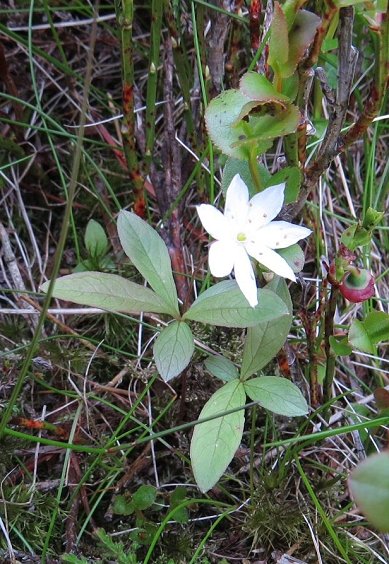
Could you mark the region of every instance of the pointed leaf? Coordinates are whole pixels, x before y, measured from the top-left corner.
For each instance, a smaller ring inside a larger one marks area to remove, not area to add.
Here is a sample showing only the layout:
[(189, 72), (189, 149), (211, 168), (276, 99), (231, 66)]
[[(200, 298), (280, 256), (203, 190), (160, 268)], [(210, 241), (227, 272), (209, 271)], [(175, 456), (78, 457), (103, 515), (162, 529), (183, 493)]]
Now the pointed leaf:
[(277, 285), (273, 288), (285, 303), (288, 309), (288, 314), (282, 317), (273, 320), (262, 322), (255, 326), (248, 328), (243, 352), (241, 372), (241, 378), (245, 380), (268, 364), (276, 355), (285, 343), (292, 323), (292, 306), (289, 292), (285, 280), (278, 277), (271, 282)]
[(205, 366), (208, 371), (213, 375), (223, 381), (227, 382), (232, 380), (238, 378), (239, 374), (237, 369), (235, 365), (230, 360), (223, 356), (212, 355), (207, 357), (205, 361)]
[(91, 219), (88, 223), (86, 228), (84, 240), (86, 248), (89, 254), (92, 258), (96, 258), (101, 257), (105, 255), (108, 249), (108, 239), (104, 230), (102, 226), (95, 220)]
[[(169, 313), (171, 308), (155, 293), (149, 289), (125, 279), (117, 275), (98, 272), (79, 272), (57, 279), (54, 286), (53, 297), (87, 306), (99, 308), (114, 312), (137, 313), (145, 312), (162, 313)], [(50, 282), (45, 282), (41, 287), (42, 291), (46, 293)]]
[(302, 180), (302, 173), (298, 167), (285, 167), (277, 172), (276, 174), (272, 175), (265, 185), (265, 188), (271, 186), (279, 184), (285, 181), (286, 185), (284, 195), (284, 204), (290, 203), (296, 201), (299, 193)]
[(271, 32), (269, 44), (269, 50), (268, 63), (275, 69), (277, 69), (279, 64), (286, 63), (288, 59), (289, 47), (288, 27), (285, 15), (279, 3), (275, 1), (274, 6), (274, 13), (270, 28)]
[(183, 318), (219, 326), (232, 327), (248, 327), (256, 325), (261, 322), (273, 320), (289, 314), (287, 308), (283, 301), (273, 292), (267, 289), (260, 289), (258, 292), (258, 305), (253, 308), (249, 304), (235, 281), (228, 280), (219, 283), (202, 293), (192, 305), (188, 311), (184, 314)]
[(227, 468), (240, 444), (243, 432), (245, 416), (243, 409), (227, 415), (222, 414), (226, 411), (245, 406), (246, 396), (243, 384), (235, 380), (226, 384), (214, 394), (205, 405), (199, 416), (199, 420), (218, 414), (222, 416), (212, 420), (196, 425), (192, 438), (190, 452), (192, 467), (196, 482), (202, 492), (206, 492), (214, 486)]
[(179, 315), (177, 292), (172, 273), (170, 257), (165, 243), (155, 230), (143, 220), (135, 214), (122, 210), (119, 215), (118, 220), (118, 232), (121, 244), (126, 254), (135, 266), (157, 294), (158, 294), (169, 307), (169, 313), (173, 316)]
[(300, 10), (297, 14), (289, 34), (289, 47), (288, 60), (285, 62), (280, 62), (278, 66), (281, 76), (285, 78), (291, 76), (294, 72), (298, 64), (302, 59), (306, 51), (313, 41), (317, 29), (321, 22), (320, 17), (313, 13), (305, 10)]
[(351, 474), (349, 480), (350, 489), (353, 497), (369, 521), (376, 527), (383, 532), (389, 532), (389, 452), (382, 452), (369, 457), (355, 468)]
[(258, 101), (263, 103), (268, 102), (274, 102), (279, 104), (283, 108), (290, 102), (289, 98), (285, 95), (277, 91), (271, 82), (267, 80), (265, 76), (261, 75), (256, 72), (251, 71), (244, 74), (241, 79), (239, 86), (240, 92), (244, 94), (248, 98), (254, 101)]
[(361, 351), (372, 354), (375, 354), (376, 348), (369, 335), (363, 322), (357, 319), (354, 319), (349, 330), (348, 339), (351, 345)]
[(184, 370), (191, 360), (194, 350), (194, 339), (191, 331), (187, 323), (174, 321), (162, 330), (160, 334), (156, 340), (153, 348), (154, 358), (158, 371), (161, 375), (164, 381), (168, 381), (177, 376)]
[(306, 401), (299, 388), (287, 379), (274, 376), (264, 376), (252, 379), (244, 383), (246, 393), (252, 401), (256, 401), (264, 408), (278, 414), (291, 417), (304, 415), (308, 413), (308, 406)]

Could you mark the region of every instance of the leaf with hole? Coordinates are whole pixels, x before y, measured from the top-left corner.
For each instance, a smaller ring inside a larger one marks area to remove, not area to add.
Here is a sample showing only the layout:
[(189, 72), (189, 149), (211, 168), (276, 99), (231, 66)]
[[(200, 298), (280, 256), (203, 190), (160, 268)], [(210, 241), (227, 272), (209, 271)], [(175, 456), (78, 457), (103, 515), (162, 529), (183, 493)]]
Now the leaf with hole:
[[(170, 313), (170, 307), (152, 290), (113, 274), (97, 272), (79, 272), (59, 278), (55, 281), (53, 293), (53, 297), (87, 306), (99, 308), (114, 312), (133, 313), (149, 312), (156, 313)], [(42, 292), (47, 292), (49, 282), (45, 282), (41, 287)]]
[(192, 467), (196, 482), (202, 492), (206, 492), (215, 485), (230, 463), (241, 442), (245, 420), (244, 409), (224, 415), (224, 412), (245, 406), (246, 396), (242, 383), (237, 380), (233, 380), (214, 393), (203, 408), (199, 416), (200, 420), (220, 413), (220, 417), (196, 425), (192, 438), (190, 452)]
[(299, 388), (287, 379), (275, 376), (263, 376), (258, 378), (254, 378), (244, 383), (246, 393), (252, 401), (257, 401), (261, 407), (278, 414), (291, 417), (300, 416), (304, 415), (308, 413), (308, 406), (306, 401)]
[(191, 331), (187, 323), (174, 321), (162, 330), (156, 340), (153, 348), (154, 358), (158, 371), (166, 382), (179, 375), (188, 365), (192, 357), (194, 350), (194, 339)]
[(258, 290), (258, 303), (255, 307), (251, 307), (239, 288), (236, 282), (231, 280), (227, 280), (216, 284), (201, 294), (183, 316), (184, 319), (191, 320), (218, 326), (245, 328), (256, 325), (261, 322), (270, 321), (289, 314), (284, 302), (273, 291), (266, 289), (262, 289)]
[(369, 457), (358, 465), (352, 472), (349, 479), (349, 484), (352, 495), (354, 499), (371, 524), (383, 532), (389, 533), (389, 452), (382, 452)]
[(169, 307), (169, 313), (174, 317), (179, 315), (177, 292), (172, 273), (171, 263), (167, 247), (162, 239), (154, 229), (138, 216), (136, 214), (122, 210), (119, 215), (118, 220), (118, 232), (121, 244), (126, 254), (130, 259), (134, 265), (154, 290)]

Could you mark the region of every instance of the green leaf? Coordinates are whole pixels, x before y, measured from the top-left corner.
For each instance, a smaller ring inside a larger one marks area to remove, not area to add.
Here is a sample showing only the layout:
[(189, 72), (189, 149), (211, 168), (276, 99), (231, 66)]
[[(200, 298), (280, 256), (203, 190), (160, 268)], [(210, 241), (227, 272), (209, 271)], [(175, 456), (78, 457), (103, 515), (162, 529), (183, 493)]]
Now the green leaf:
[(134, 512), (134, 508), (132, 502), (122, 495), (119, 495), (114, 498), (114, 501), (112, 510), (114, 514), (123, 515), (130, 515)]
[(150, 485), (141, 485), (138, 489), (132, 496), (132, 502), (134, 509), (142, 511), (152, 506), (155, 500), (157, 491), (156, 488)]
[(279, 3), (274, 1), (274, 11), (270, 29), (271, 33), (269, 43), (269, 51), (268, 62), (276, 71), (280, 64), (284, 64), (288, 61), (289, 47), (288, 27), (285, 15)]
[(246, 396), (243, 384), (235, 380), (226, 384), (214, 394), (204, 406), (199, 416), (199, 420), (218, 414), (222, 415), (215, 419), (196, 425), (192, 438), (190, 452), (192, 467), (196, 482), (202, 492), (206, 492), (214, 486), (227, 468), (240, 444), (243, 432), (245, 416), (244, 409), (224, 416), (223, 412), (245, 406)]
[(374, 209), (370, 207), (369, 207), (366, 212), (364, 217), (362, 227), (370, 231), (373, 229), (380, 223), (384, 216), (384, 212), (379, 212)]
[(349, 484), (353, 498), (371, 523), (376, 527), (383, 532), (389, 532), (389, 452), (382, 452), (371, 456), (357, 466), (350, 475)]
[(288, 314), (279, 318), (273, 320), (260, 323), (254, 327), (248, 328), (245, 341), (242, 360), (241, 374), (241, 378), (245, 380), (269, 363), (276, 355), (286, 341), (292, 322), (292, 304), (288, 288), (285, 280), (279, 277), (275, 277), (270, 284), (266, 285), (268, 289), (272, 289), (284, 302), (288, 310)]
[(108, 239), (104, 230), (102, 226), (95, 220), (91, 219), (88, 223), (86, 228), (84, 240), (86, 248), (89, 254), (93, 258), (97, 258), (101, 257), (105, 255), (108, 249)]
[[(231, 158), (227, 159), (223, 172), (221, 183), (221, 186), (224, 196), (232, 180), (236, 174), (239, 174), (247, 186), (251, 197), (253, 197), (257, 192), (253, 181), (248, 162), (237, 159)], [(272, 178), (270, 174), (264, 166), (257, 163), (258, 172), (262, 185), (266, 187), (272, 185), (270, 179)], [(277, 185), (277, 182), (273, 183)]]
[[(178, 486), (170, 495), (170, 511), (176, 507), (183, 502), (186, 498), (187, 492), (186, 488), (182, 486)], [(174, 520), (180, 523), (184, 523), (188, 522), (189, 517), (189, 513), (187, 507), (182, 507), (174, 512)]]
[(384, 312), (374, 311), (367, 315), (364, 321), (354, 319), (351, 325), (348, 338), (350, 343), (356, 348), (368, 353), (375, 354), (376, 349), (375, 345), (383, 341), (389, 340), (389, 314)]
[(288, 135), (296, 130), (300, 120), (300, 113), (298, 107), (290, 103), (285, 109), (281, 109), (273, 103), (264, 105), (261, 108), (255, 115), (249, 117), (249, 122), (245, 124), (244, 135), (240, 135), (236, 141), (232, 144), (232, 148), (247, 149), (249, 152), (253, 147), (257, 147), (259, 143), (272, 140), (277, 137)]
[(308, 406), (304, 397), (298, 387), (288, 380), (284, 378), (273, 376), (264, 376), (249, 380), (244, 383), (245, 390), (247, 394), (252, 401), (256, 401), (264, 408), (278, 414), (291, 417), (304, 415), (308, 413)]
[(349, 249), (353, 251), (358, 247), (366, 245), (370, 243), (372, 236), (371, 232), (361, 226), (360, 221), (350, 226), (342, 233), (341, 238), (341, 242)]
[(364, 325), (360, 320), (354, 319), (349, 330), (348, 339), (352, 346), (366, 353), (375, 354), (376, 349), (369, 336)]
[(230, 360), (223, 356), (209, 355), (205, 361), (205, 366), (208, 371), (213, 375), (223, 381), (227, 382), (232, 380), (238, 378), (239, 374), (237, 369), (235, 365)]
[(239, 288), (236, 282), (232, 280), (226, 280), (213, 286), (201, 294), (182, 318), (212, 325), (231, 327), (238, 327), (242, 328), (256, 325), (261, 322), (274, 320), (280, 317), (288, 314), (287, 308), (282, 300), (270, 290), (262, 289), (258, 291), (258, 303), (256, 307), (251, 307)]
[(284, 259), (292, 269), (294, 273), (299, 273), (303, 269), (305, 262), (305, 256), (303, 251), (297, 243), (286, 248), (277, 250), (277, 253), (284, 258)]
[[(234, 158), (246, 160), (250, 157), (246, 148), (235, 147), (236, 142), (246, 138), (246, 129), (248, 124), (242, 121), (260, 102), (251, 100), (238, 90), (231, 89), (223, 92), (212, 100), (208, 106), (205, 113), (205, 119), (208, 132), (210, 137), (215, 145), (225, 154)], [(258, 148), (258, 154), (267, 150), (272, 145), (267, 141)]]
[[(99, 308), (114, 312), (137, 313), (145, 312), (162, 313), (170, 313), (170, 307), (155, 293), (149, 289), (125, 279), (117, 275), (98, 272), (81, 272), (61, 277), (55, 281), (53, 297), (87, 306)], [(49, 282), (45, 282), (41, 287), (42, 292), (47, 292)]]
[(281, 108), (285, 108), (290, 102), (289, 98), (276, 90), (272, 83), (266, 79), (265, 75), (261, 75), (256, 72), (250, 71), (243, 75), (240, 81), (239, 88), (241, 93), (251, 100), (261, 102), (259, 103), (274, 102), (280, 105)]
[(191, 360), (194, 350), (194, 339), (191, 331), (187, 323), (174, 321), (162, 330), (155, 342), (153, 349), (154, 358), (158, 371), (166, 382), (179, 375), (184, 370)]
[(171, 263), (167, 247), (162, 239), (154, 229), (143, 220), (135, 214), (123, 210), (119, 213), (118, 222), (118, 232), (121, 244), (126, 254), (130, 259), (134, 265), (154, 290), (163, 300), (169, 307), (169, 313), (173, 316), (178, 316), (179, 314), (177, 293), (171, 269)]
[(330, 344), (331, 348), (335, 354), (335, 355), (340, 356), (346, 356), (350, 355), (352, 351), (352, 347), (349, 345), (347, 337), (330, 336), (329, 339)]
[(286, 167), (278, 171), (277, 173), (270, 177), (266, 184), (266, 187), (276, 185), (285, 182), (286, 184), (284, 195), (284, 203), (286, 204), (291, 203), (296, 201), (299, 194), (301, 184), (302, 180), (302, 173), (298, 167), (290, 166), (292, 167)]
[(280, 62), (277, 66), (282, 77), (287, 78), (293, 74), (298, 64), (302, 59), (306, 51), (311, 44), (315, 36), (317, 28), (320, 24), (321, 20), (315, 13), (304, 10), (300, 10), (297, 14), (295, 18), (289, 34), (289, 45), (288, 60), (285, 62)]

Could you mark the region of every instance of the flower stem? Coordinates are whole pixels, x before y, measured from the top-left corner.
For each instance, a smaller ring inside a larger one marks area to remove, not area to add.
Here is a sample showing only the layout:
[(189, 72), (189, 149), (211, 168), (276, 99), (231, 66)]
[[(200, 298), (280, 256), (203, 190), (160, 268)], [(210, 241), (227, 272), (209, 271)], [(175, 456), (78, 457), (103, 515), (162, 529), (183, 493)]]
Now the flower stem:
[(249, 160), (248, 162), (251, 176), (257, 192), (262, 192), (263, 188), (259, 172), (259, 168), (257, 160), (257, 156), (255, 148), (254, 148), (250, 150)]
[(331, 392), (335, 371), (335, 362), (336, 358), (333, 352), (331, 351), (330, 338), (333, 334), (334, 322), (334, 318), (336, 307), (338, 288), (333, 285), (331, 289), (330, 297), (329, 299), (325, 316), (325, 325), (324, 344), (326, 356), (326, 368), (323, 386), (323, 400), (326, 404), (331, 398)]

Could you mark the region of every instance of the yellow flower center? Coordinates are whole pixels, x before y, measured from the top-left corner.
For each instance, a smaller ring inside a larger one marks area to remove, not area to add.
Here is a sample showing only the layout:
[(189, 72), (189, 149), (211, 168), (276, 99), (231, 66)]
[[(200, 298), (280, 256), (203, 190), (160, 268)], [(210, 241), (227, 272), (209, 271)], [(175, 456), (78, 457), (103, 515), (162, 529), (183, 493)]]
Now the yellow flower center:
[(247, 237), (245, 233), (241, 232), (237, 234), (237, 239), (239, 242), (243, 242), (246, 241)]

